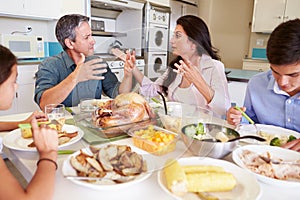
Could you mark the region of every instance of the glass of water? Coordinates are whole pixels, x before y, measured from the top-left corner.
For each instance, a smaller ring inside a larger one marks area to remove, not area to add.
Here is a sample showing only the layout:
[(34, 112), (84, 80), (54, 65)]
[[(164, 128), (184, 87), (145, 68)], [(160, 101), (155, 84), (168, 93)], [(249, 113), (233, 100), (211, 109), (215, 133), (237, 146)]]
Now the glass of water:
[(65, 123), (65, 106), (62, 104), (49, 104), (45, 106), (45, 114), (46, 114), (48, 118), (51, 123), (52, 124), (56, 125), (56, 127), (58, 131), (62, 131), (62, 128)]

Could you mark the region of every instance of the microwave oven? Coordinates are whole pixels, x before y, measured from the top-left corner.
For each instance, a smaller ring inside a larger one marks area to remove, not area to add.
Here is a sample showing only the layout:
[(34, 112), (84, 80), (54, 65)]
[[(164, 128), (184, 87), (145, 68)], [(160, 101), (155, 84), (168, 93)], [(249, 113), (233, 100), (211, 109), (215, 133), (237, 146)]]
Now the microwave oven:
[(42, 36), (17, 35), (1, 34), (0, 35), (0, 44), (1, 44), (9, 49), (18, 59), (27, 58), (41, 58), (45, 56), (44, 47), (44, 40)]

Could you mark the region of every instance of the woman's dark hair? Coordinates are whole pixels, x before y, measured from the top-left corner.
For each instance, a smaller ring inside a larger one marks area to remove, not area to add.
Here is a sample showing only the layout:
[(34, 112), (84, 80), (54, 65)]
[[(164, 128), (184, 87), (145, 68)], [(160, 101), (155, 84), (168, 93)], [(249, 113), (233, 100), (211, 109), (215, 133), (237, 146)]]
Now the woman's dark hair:
[(71, 15), (66, 15), (60, 18), (57, 23), (56, 26), (55, 31), (56, 37), (58, 41), (61, 45), (64, 50), (68, 49), (67, 48), (64, 41), (68, 38), (73, 41), (75, 41), (76, 35), (75, 28), (79, 26), (81, 22), (87, 22), (89, 21), (89, 17), (77, 14), (69, 14)]
[[(192, 42), (197, 45), (197, 51), (200, 56), (203, 54), (207, 54), (214, 59), (219, 60), (220, 60), (220, 56), (217, 54), (219, 50), (212, 46), (211, 41), (210, 34), (207, 26), (204, 21), (200, 18), (196, 16), (190, 15), (186, 15), (181, 17), (176, 21), (177, 25), (181, 25), (187, 35)], [(173, 82), (176, 76), (176, 74), (171, 68), (175, 69), (176, 68), (173, 64), (178, 63), (178, 61), (182, 59), (179, 55), (175, 59), (170, 62), (168, 70), (169, 72), (168, 78), (164, 81), (163, 86), (163, 91), (166, 95), (167, 93), (167, 89), (169, 85)]]
[(12, 68), (16, 63), (17, 65), (17, 59), (15, 55), (7, 48), (1, 45), (0, 46), (0, 84), (1, 84), (7, 80), (11, 74), (12, 72)]
[(217, 53), (218, 51), (219, 50), (212, 46), (210, 34), (207, 26), (204, 21), (200, 18), (196, 16), (190, 15), (186, 15), (181, 17), (177, 20), (177, 25), (181, 25), (189, 38), (193, 43), (197, 45), (197, 50), (199, 55), (206, 54), (207, 54), (214, 59), (219, 60), (220, 60), (220, 56)]
[(274, 29), (274, 30), (271, 34), (267, 44), (267, 48), (266, 50), (269, 63), (276, 65), (286, 65), (298, 63), (300, 62), (300, 19), (294, 19), (296, 20), (291, 20), (284, 23), (282, 23)]

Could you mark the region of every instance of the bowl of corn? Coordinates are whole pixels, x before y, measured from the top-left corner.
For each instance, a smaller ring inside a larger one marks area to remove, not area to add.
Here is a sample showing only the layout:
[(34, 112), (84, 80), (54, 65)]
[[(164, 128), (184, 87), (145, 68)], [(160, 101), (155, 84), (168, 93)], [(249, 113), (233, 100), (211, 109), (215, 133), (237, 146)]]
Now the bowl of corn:
[(133, 144), (137, 147), (150, 153), (157, 156), (164, 155), (175, 150), (177, 141), (178, 141), (179, 137), (179, 135), (171, 131), (165, 129), (158, 126), (152, 125), (147, 125), (145, 126), (137, 126), (132, 128), (128, 130), (128, 135), (131, 136), (133, 140)]

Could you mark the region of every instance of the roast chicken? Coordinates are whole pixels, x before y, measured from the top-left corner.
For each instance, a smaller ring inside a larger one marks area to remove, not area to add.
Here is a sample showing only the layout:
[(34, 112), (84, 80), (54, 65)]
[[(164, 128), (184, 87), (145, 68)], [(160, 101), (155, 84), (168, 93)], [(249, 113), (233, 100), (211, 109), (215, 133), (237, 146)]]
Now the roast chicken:
[(137, 122), (156, 117), (152, 110), (147, 101), (140, 95), (136, 93), (132, 92), (130, 93), (126, 93), (118, 95), (115, 99), (109, 100), (96, 109), (93, 114), (93, 121), (97, 127), (108, 127)]

